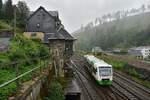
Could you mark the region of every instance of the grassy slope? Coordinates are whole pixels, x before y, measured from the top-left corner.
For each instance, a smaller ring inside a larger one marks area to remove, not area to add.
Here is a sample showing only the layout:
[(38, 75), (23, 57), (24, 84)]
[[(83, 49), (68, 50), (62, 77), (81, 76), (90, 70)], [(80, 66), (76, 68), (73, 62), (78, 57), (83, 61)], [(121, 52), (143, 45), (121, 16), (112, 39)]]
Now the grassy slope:
[(10, 27), (12, 26), (4, 21), (0, 20), (0, 31), (3, 30), (12, 30), (13, 28), (14, 27)]
[(96, 27), (90, 28), (85, 28), (84, 31), (79, 31), (81, 32), (74, 33), (74, 35), (78, 40), (76, 44), (79, 50), (80, 49), (85, 50), (90, 49), (95, 46), (99, 46), (103, 48), (104, 49), (112, 48), (117, 47), (121, 47), (126, 48), (134, 46), (145, 45), (149, 44), (150, 42), (149, 34), (150, 32), (149, 28), (150, 26), (150, 13), (146, 13), (138, 15), (127, 17), (123, 19), (107, 23), (105, 23)]
[[(4, 84), (2, 83), (9, 81), (11, 79), (16, 77), (16, 70), (11, 63), (15, 61), (19, 62), (19, 74), (22, 74), (28, 71), (34, 67), (37, 67), (40, 62), (38, 61), (40, 60), (36, 60), (24, 62), (21, 61), (26, 60), (33, 59), (45, 56), (49, 55), (48, 54), (48, 48), (39, 42), (38, 40), (34, 41), (26, 38), (20, 34), (17, 34), (17, 36), (11, 39), (10, 44), (10, 48), (7, 52), (1, 53), (0, 54), (0, 84)], [(0, 89), (0, 100), (5, 100), (7, 97), (12, 95), (12, 93), (15, 93), (16, 89), (16, 83), (13, 83), (5, 87)], [(7, 22), (1, 21), (0, 22), (0, 31), (4, 31), (7, 30), (11, 31), (13, 29), (10, 24), (5, 23)], [(28, 75), (21, 79), (21, 81), (26, 81), (30, 79), (31, 79), (31, 75)], [(18, 28), (17, 29), (17, 33), (18, 33), (22, 30)]]

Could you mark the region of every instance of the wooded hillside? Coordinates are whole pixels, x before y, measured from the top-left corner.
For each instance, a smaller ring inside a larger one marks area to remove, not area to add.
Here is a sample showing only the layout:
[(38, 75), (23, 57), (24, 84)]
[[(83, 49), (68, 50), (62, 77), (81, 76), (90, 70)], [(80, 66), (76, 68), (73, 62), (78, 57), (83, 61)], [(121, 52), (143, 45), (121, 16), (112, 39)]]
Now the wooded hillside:
[(115, 21), (106, 22), (97, 26), (91, 27), (92, 26), (86, 27), (84, 27), (80, 30), (79, 30), (73, 34), (78, 40), (76, 43), (76, 48), (82, 50), (92, 50), (90, 49), (96, 46), (100, 46), (103, 49), (122, 48), (127, 48), (135, 46), (149, 45), (150, 43), (150, 13), (148, 12), (145, 13), (142, 13), (137, 15), (125, 17), (125, 18), (114, 20)]

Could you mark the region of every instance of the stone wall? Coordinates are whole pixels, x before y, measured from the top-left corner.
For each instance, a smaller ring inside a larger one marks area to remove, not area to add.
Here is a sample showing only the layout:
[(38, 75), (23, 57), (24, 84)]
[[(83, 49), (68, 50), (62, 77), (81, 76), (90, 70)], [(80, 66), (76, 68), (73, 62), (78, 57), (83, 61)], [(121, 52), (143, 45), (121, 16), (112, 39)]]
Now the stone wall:
[(65, 59), (67, 60), (71, 59), (70, 58), (73, 54), (73, 41), (68, 41), (70, 40), (66, 41), (65, 42)]
[(49, 40), (49, 43), (50, 51), (52, 55), (53, 66), (55, 69), (55, 75), (58, 76), (64, 76), (64, 69), (63, 71), (64, 67), (65, 59), (64, 60), (65, 56), (64, 53), (65, 55), (65, 40)]
[(21, 88), (18, 92), (17, 96), (15, 97), (13, 98), (15, 99), (9, 99), (12, 100), (40, 100), (44, 97), (48, 95), (48, 86), (52, 77), (53, 73), (53, 69), (54, 68), (50, 67), (44, 72), (42, 72), (44, 73), (38, 76), (40, 77), (33, 78), (35, 79), (29, 81), (22, 84)]

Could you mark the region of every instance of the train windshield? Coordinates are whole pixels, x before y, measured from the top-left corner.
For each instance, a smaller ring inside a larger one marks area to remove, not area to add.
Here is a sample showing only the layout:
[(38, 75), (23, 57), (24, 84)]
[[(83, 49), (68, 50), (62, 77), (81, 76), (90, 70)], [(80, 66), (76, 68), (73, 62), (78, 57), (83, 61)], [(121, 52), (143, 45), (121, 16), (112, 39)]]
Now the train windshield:
[(111, 76), (111, 67), (99, 67), (99, 75), (102, 76)]

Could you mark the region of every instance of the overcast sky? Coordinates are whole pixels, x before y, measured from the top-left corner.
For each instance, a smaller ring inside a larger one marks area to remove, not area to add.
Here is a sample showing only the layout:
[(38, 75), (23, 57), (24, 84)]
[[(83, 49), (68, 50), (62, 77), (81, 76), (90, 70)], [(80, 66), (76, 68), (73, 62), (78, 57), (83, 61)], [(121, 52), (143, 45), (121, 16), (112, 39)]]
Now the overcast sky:
[[(150, 4), (150, 0), (24, 0), (28, 5), (32, 11), (36, 10), (39, 6), (43, 6), (44, 7), (48, 10), (55, 10), (59, 11), (60, 19), (61, 19), (63, 24), (64, 24), (66, 29), (70, 32), (72, 32), (80, 28), (82, 23), (84, 25), (85, 25), (89, 22), (94, 20), (96, 17), (100, 17), (101, 15), (109, 12), (113, 12), (119, 10), (124, 10), (132, 8), (137, 8), (141, 6), (143, 4)], [(14, 4), (15, 3), (16, 3), (20, 0), (12, 0)]]

